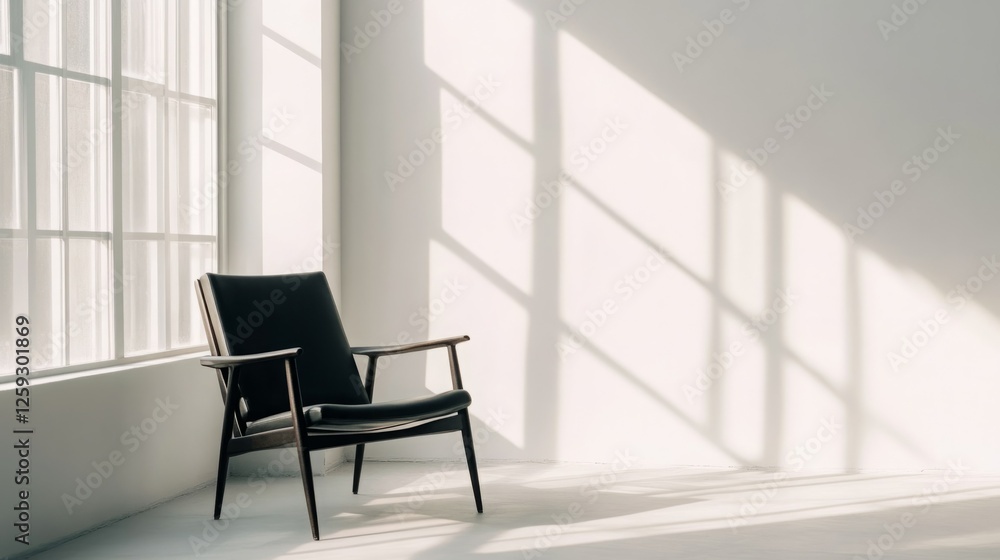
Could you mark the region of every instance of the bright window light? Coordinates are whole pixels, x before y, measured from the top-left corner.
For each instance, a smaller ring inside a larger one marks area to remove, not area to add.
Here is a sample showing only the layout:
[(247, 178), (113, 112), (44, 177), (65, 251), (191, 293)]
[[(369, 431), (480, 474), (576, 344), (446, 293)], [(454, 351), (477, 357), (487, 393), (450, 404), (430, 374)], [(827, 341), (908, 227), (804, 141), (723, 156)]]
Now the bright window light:
[[(216, 196), (217, 180), (216, 13), (211, 2), (163, 2), (159, 0), (24, 0), (22, 17), (12, 20), (9, 0), (0, 0), (0, 314), (6, 318), (24, 314), (31, 320), (33, 371), (83, 366), (201, 346), (204, 340), (192, 287), (194, 278), (216, 268), (217, 240)], [(0, 375), (14, 373), (13, 321), (3, 321), (0, 332)], [(112, 51), (121, 51), (121, 75), (112, 77)], [(24, 43), (12, 52), (10, 37), (25, 37)], [(111, 32), (114, 18), (121, 21), (120, 37)], [(22, 166), (25, 161), (34, 164), (30, 174)]]

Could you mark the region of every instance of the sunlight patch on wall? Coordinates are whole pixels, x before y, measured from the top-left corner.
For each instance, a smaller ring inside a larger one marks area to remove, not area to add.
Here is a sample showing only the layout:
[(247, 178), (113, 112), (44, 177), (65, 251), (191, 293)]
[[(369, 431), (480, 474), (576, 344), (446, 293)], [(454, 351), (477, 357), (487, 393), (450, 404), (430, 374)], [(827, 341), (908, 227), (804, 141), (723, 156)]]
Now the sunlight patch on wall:
[[(441, 147), (441, 192), (443, 229), (495, 272), (526, 294), (531, 291), (531, 235), (518, 235), (510, 217), (511, 201), (531, 191), (534, 174), (534, 161), (531, 155), (480, 117), (474, 115), (457, 128), (449, 127), (447, 122), (441, 123), (447, 136)], [(442, 89), (441, 96), (441, 114), (445, 116), (458, 99)]]
[(267, 274), (300, 272), (304, 270), (321, 270), (322, 258), (315, 258), (326, 250), (322, 243), (322, 203), (321, 174), (275, 151), (264, 148), (262, 156), (262, 273)]
[[(761, 334), (743, 318), (723, 311), (719, 327), (719, 335), (710, 356), (704, 356), (698, 373), (704, 372), (708, 375), (719, 371), (718, 378), (712, 381), (710, 389), (696, 400), (699, 410), (698, 418), (711, 432), (717, 434), (718, 440), (724, 447), (757, 464), (761, 456), (762, 447), (768, 436), (764, 429), (767, 409), (767, 350), (761, 341)], [(689, 378), (694, 379), (696, 375), (688, 374)]]
[[(895, 437), (876, 425), (866, 441), (866, 459), (901, 462), (915, 456), (942, 464), (953, 457), (948, 450), (977, 448), (985, 450), (979, 457), (970, 457), (966, 451), (962, 456), (977, 468), (996, 468), (1000, 463), (996, 453), (984, 448), (974, 431), (954, 429), (959, 426), (1000, 421), (993, 396), (1000, 393), (1000, 378), (995, 374), (1000, 367), (1000, 350), (995, 342), (1000, 338), (1000, 326), (994, 314), (970, 297), (963, 296), (958, 287), (980, 287), (983, 262), (971, 259), (966, 268), (953, 270), (955, 288), (942, 290), (908, 271), (897, 269), (874, 252), (863, 247), (858, 249), (861, 280), (864, 289), (862, 303), (865, 378), (862, 393), (863, 402), (874, 417), (895, 417), (895, 423), (885, 425), (899, 435)], [(900, 448), (900, 437), (916, 443), (907, 448)], [(990, 279), (981, 284), (981, 290), (990, 289)]]
[(719, 149), (715, 180), (716, 196), (719, 203), (720, 223), (718, 227), (719, 242), (721, 247), (718, 276), (723, 296), (746, 314), (757, 314), (764, 308), (767, 297), (767, 278), (772, 256), (768, 255), (767, 238), (769, 223), (767, 203), (770, 192), (764, 177), (759, 174), (752, 174), (737, 191), (727, 195), (719, 189), (719, 181), (728, 181), (733, 169), (742, 164), (743, 159), (725, 150)]
[(852, 342), (857, 326), (849, 323), (852, 311), (849, 289), (848, 250), (846, 239), (840, 229), (799, 198), (785, 193), (781, 199), (781, 281), (770, 307), (780, 323), (781, 336), (777, 367), (782, 379), (782, 418), (786, 420), (774, 436), (778, 438), (779, 466), (793, 470), (831, 468), (843, 464), (848, 435), (845, 429), (849, 407), (845, 400), (857, 351)]
[(847, 444), (854, 444), (854, 436), (849, 434), (846, 428), (849, 417), (855, 407), (824, 385), (825, 377), (817, 374), (798, 363), (784, 357), (779, 361), (783, 380), (783, 422), (780, 433), (768, 434), (777, 440), (778, 461), (776, 465), (793, 471), (819, 469), (832, 469), (844, 465)]
[[(263, 74), (269, 78), (262, 83), (261, 102), (261, 127), (257, 134), (257, 140), (274, 138), (279, 136), (283, 145), (315, 162), (322, 161), (322, 102), (322, 84), (321, 67), (266, 35), (262, 39)], [(303, 27), (313, 26), (319, 28), (320, 20), (316, 19), (312, 24), (300, 22)]]
[(597, 203), (575, 191), (568, 191), (563, 200), (563, 248), (559, 257), (563, 281), (560, 291), (560, 317), (569, 331), (562, 336), (572, 348), (580, 340), (593, 342), (617, 360), (634, 360), (634, 364), (650, 363), (651, 354), (666, 348), (670, 350), (668, 362), (657, 359), (665, 368), (657, 374), (646, 370), (641, 377), (662, 375), (675, 368), (694, 368), (708, 353), (706, 338), (710, 328), (711, 295), (703, 281), (675, 265), (670, 254), (650, 248)]
[[(567, 271), (560, 292), (560, 318), (564, 326), (558, 344), (560, 358), (559, 411), (568, 418), (590, 418), (594, 401), (610, 398), (632, 401), (629, 408), (639, 426), (678, 425), (677, 414), (687, 418), (696, 410), (687, 403), (681, 389), (683, 383), (692, 382), (697, 370), (705, 365), (711, 350), (708, 345), (711, 323), (712, 297), (703, 282), (674, 265), (667, 254), (651, 250), (595, 202), (574, 190), (563, 195), (564, 230), (575, 232), (571, 239), (567, 236), (560, 259), (562, 269)], [(617, 441), (647, 450), (650, 456), (662, 457), (671, 447), (666, 441), (648, 442), (641, 431), (623, 442), (620, 435), (604, 434), (608, 446)], [(587, 435), (580, 421), (560, 428), (557, 442), (568, 454)]]
[[(849, 329), (854, 327), (847, 322), (849, 312), (848, 287), (847, 252), (846, 239), (839, 227), (831, 223), (814, 209), (795, 196), (784, 194), (781, 201), (783, 218), (782, 233), (782, 263), (778, 264), (783, 272), (781, 284), (777, 289), (784, 290), (785, 301), (777, 301), (774, 306), (777, 319), (781, 324), (784, 345), (798, 356), (821, 377), (838, 389), (843, 389), (847, 381), (852, 352), (858, 350), (849, 346)], [(797, 394), (789, 403), (789, 408), (799, 408), (797, 412), (805, 413), (795, 402), (822, 402), (826, 390), (816, 387), (817, 393)], [(768, 300), (779, 299), (781, 294), (768, 294)], [(789, 307), (782, 313), (783, 306)]]
[[(709, 457), (717, 464), (736, 464), (738, 459), (724, 450), (695, 423), (686, 422), (688, 407), (674, 387), (678, 380), (673, 356), (679, 348), (669, 338), (656, 341), (658, 349), (609, 364), (603, 355), (609, 349), (595, 347), (582, 350), (563, 363), (560, 369), (559, 390), (553, 405), (562, 418), (573, 419), (559, 424), (552, 459), (570, 461), (593, 461), (593, 450), (624, 450), (658, 464), (683, 464), (691, 454)], [(612, 422), (602, 411), (615, 407), (615, 417)], [(656, 359), (657, 367), (648, 366), (652, 359)], [(636, 362), (646, 362), (639, 367), (634, 367)]]
[[(712, 143), (706, 133), (567, 32), (558, 33), (561, 122), (561, 169), (568, 179), (560, 201), (560, 317), (566, 328), (559, 338), (562, 358), (560, 408), (572, 417), (587, 414), (587, 402), (606, 397), (609, 390), (625, 395), (635, 392), (635, 404), (630, 409), (636, 423), (645, 426), (672, 420), (674, 427), (697, 414), (698, 406), (687, 403), (681, 389), (711, 357), (710, 336), (712, 321), (713, 174)], [(568, 451), (584, 432), (566, 426), (557, 438)], [(663, 457), (669, 445), (636, 440), (630, 444), (645, 447), (650, 455)]]
[(744, 160), (725, 150), (718, 149), (713, 187), (718, 219), (714, 227), (718, 240), (718, 253), (712, 280), (713, 287), (718, 290), (713, 306), (719, 318), (717, 330), (710, 340), (711, 353), (705, 356), (696, 372), (688, 373), (687, 395), (697, 395), (692, 406), (696, 411), (696, 417), (726, 448), (754, 461), (760, 458), (762, 442), (766, 441), (765, 425), (767, 394), (767, 349), (762, 341), (771, 327), (769, 306), (775, 296), (768, 293), (767, 284), (771, 260), (767, 240), (769, 225), (768, 200), (772, 193), (762, 174), (750, 174), (735, 193), (720, 187), (721, 182), (731, 183), (730, 175)]
[[(647, 242), (667, 249), (698, 276), (706, 278), (710, 271), (712, 239), (711, 219), (712, 181), (711, 140), (705, 132), (567, 32), (559, 32), (559, 59), (560, 103), (562, 110), (562, 167), (607, 206), (607, 213), (616, 220), (631, 227)], [(563, 243), (572, 244), (577, 231), (563, 230)]]
[(868, 377), (875, 380), (886, 377), (893, 370), (886, 359), (886, 353), (894, 347), (898, 347), (899, 339), (909, 328), (915, 327), (924, 316), (931, 317), (944, 303), (931, 285), (925, 280), (904, 270), (900, 270), (875, 252), (858, 244), (857, 254), (861, 312), (865, 366), (874, 374)]
[(268, 29), (274, 32), (318, 59), (321, 55), (322, 39), (321, 23), (322, 19), (322, 0), (283, 0), (279, 2), (261, 2), (262, 20)]
[(525, 141), (532, 142), (534, 137), (534, 22), (530, 15), (508, 0), (435, 0), (424, 2), (424, 55), (426, 65), (452, 87), (468, 95), (485, 78), (491, 78), (499, 82), (498, 90), (480, 110), (493, 117)]
[(262, 74), (268, 78), (261, 82), (261, 112), (259, 125), (248, 137), (231, 139), (237, 147), (241, 165), (245, 167), (258, 158), (261, 164), (262, 260), (264, 273), (283, 273), (307, 270), (321, 270), (323, 253), (330, 249), (322, 244), (322, 127), (321, 69), (318, 63), (321, 25), (320, 2), (313, 0), (298, 0), (286, 4), (263, 3)]
[[(497, 285), (480, 269), (436, 241), (430, 241), (427, 322), (419, 318), (411, 322), (415, 327), (414, 340), (442, 338), (467, 334), (472, 339), (457, 346), (465, 388), (475, 396), (471, 413), (485, 422), (491, 418), (490, 411), (502, 411), (505, 415), (501, 425), (494, 420), (489, 423), (499, 437), (518, 447), (523, 447), (525, 438), (525, 365), (527, 358), (529, 316), (526, 308)], [(452, 388), (447, 351), (435, 350), (427, 353), (426, 387), (435, 393)], [(484, 378), (484, 372), (503, 372), (503, 380)]]

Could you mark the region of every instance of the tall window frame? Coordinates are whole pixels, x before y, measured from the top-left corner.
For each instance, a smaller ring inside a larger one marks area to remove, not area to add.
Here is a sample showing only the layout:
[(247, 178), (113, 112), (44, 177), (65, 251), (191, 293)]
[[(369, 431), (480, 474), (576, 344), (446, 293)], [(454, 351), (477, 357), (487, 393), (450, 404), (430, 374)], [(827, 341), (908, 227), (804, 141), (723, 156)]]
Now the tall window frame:
[[(0, 325), (0, 383), (14, 372), (14, 317), (23, 313), (32, 321), (32, 372), (40, 377), (191, 353), (205, 347), (204, 335), (193, 291), (193, 280), (203, 272), (216, 270), (221, 260), (220, 192), (224, 138), (222, 106), (226, 3), (213, 0), (0, 0)], [(10, 121), (7, 150), (11, 165), (4, 159), (4, 116)], [(6, 76), (10, 98), (4, 106)]]

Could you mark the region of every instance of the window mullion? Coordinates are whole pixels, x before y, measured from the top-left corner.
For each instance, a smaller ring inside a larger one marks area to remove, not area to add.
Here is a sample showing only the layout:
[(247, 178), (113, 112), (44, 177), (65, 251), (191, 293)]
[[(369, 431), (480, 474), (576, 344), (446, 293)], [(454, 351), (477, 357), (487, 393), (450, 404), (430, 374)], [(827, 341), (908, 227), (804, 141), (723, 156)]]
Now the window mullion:
[[(11, 42), (11, 51), (18, 81), (17, 88), (19, 98), (15, 101), (18, 107), (19, 127), (17, 137), (18, 159), (21, 170), (19, 181), (26, 204), (23, 227), (27, 237), (28, 310), (29, 315), (41, 307), (38, 285), (42, 279), (36, 278), (37, 264), (36, 229), (36, 186), (35, 102), (35, 76), (33, 71), (24, 67), (24, 42), (17, 39), (23, 37), (23, 0), (12, 0), (10, 4), (9, 23)], [(50, 341), (55, 348), (56, 341)]]
[(55, 238), (86, 239), (104, 241), (109, 241), (112, 233), (105, 231), (64, 230), (66, 229), (51, 230), (35, 228), (34, 234), (36, 238)]
[(215, 230), (215, 254), (218, 272), (228, 272), (228, 260), (226, 227), (228, 218), (227, 214), (226, 195), (228, 188), (227, 162), (228, 154), (228, 118), (227, 114), (228, 94), (228, 45), (228, 9), (217, 9), (216, 34), (215, 66), (216, 89), (215, 102), (217, 127), (216, 136), (216, 143)]
[(159, 276), (161, 280), (161, 287), (158, 303), (164, 311), (161, 320), (161, 326), (163, 328), (162, 339), (165, 350), (171, 348), (171, 309), (169, 305), (169, 280), (170, 261), (169, 224), (170, 220), (169, 211), (169, 187), (172, 169), (168, 162), (171, 154), (170, 132), (167, 128), (171, 126), (169, 115), (170, 100), (168, 94), (160, 99), (158, 116), (158, 127), (159, 155), (158, 159), (157, 190), (159, 205), (158, 252)]
[(36, 73), (56, 75), (77, 81), (108, 87), (110, 84), (110, 79), (100, 76), (88, 74), (63, 68), (54, 67), (46, 64), (26, 60), (18, 63), (22, 67), (30, 69)]
[(111, 235), (113, 272), (112, 280), (114, 355), (117, 360), (125, 356), (124, 309), (124, 289), (123, 208), (122, 184), (123, 180), (122, 99), (122, 69), (121, 56), (122, 44), (121, 9), (122, 2), (112, 1), (110, 6), (111, 14), (111, 26), (110, 30), (111, 48), (110, 56), (111, 60), (111, 141), (112, 145), (110, 170), (112, 182), (111, 194), (112, 198)]
[[(164, 122), (163, 135), (165, 146), (163, 161), (165, 170), (163, 188), (164, 195), (163, 252), (163, 259), (166, 264), (163, 269), (163, 277), (162, 304), (165, 311), (164, 332), (166, 348), (173, 348), (173, 326), (178, 319), (173, 310), (171, 292), (171, 273), (173, 266), (179, 265), (180, 249), (179, 245), (170, 241), (171, 181), (176, 181), (180, 187), (180, 158), (179, 147), (181, 143), (180, 116), (180, 105), (177, 101), (177, 93), (180, 89), (180, 77), (178, 69), (180, 64), (180, 30), (182, 26), (181, 13), (181, 2), (175, 2), (173, 7), (174, 11), (174, 34), (171, 35), (170, 16), (166, 17), (164, 23), (164, 85), (166, 90), (163, 116)], [(174, 67), (170, 66), (170, 58), (166, 54), (172, 46), (174, 50)], [(171, 156), (176, 157), (177, 166), (170, 166)], [(170, 256), (176, 252), (179, 262), (173, 262)], [(170, 111), (171, 101), (175, 102), (172, 120)], [(170, 87), (170, 78), (175, 80), (175, 88)], [(175, 142), (170, 142), (171, 136)]]
[(60, 32), (59, 38), (60, 66), (57, 70), (59, 77), (61, 131), (60, 135), (61, 153), (60, 157), (61, 207), (62, 252), (63, 262), (62, 268), (63, 278), (63, 340), (64, 364), (70, 365), (72, 342), (69, 332), (71, 328), (72, 319), (70, 309), (70, 253), (69, 230), (69, 164), (68, 160), (69, 150), (68, 126), (69, 112), (68, 98), (69, 92), (65, 68), (67, 64), (67, 43), (66, 39), (67, 29), (65, 14), (61, 8), (58, 15)]

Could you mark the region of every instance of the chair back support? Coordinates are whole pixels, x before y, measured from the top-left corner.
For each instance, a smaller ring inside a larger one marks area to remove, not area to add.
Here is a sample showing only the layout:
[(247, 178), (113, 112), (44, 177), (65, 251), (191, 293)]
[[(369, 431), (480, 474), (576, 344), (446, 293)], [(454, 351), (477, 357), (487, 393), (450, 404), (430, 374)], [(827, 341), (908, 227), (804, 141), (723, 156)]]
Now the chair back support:
[[(199, 279), (199, 294), (204, 300), (203, 310), (211, 350), (214, 355), (233, 356), (246, 355), (297, 347), (303, 348), (296, 365), (304, 404), (369, 404), (365, 391), (326, 277), (321, 271), (292, 275), (246, 276), (206, 274)], [(240, 412), (246, 422), (290, 410), (283, 362), (243, 366), (239, 386), (244, 402)]]

